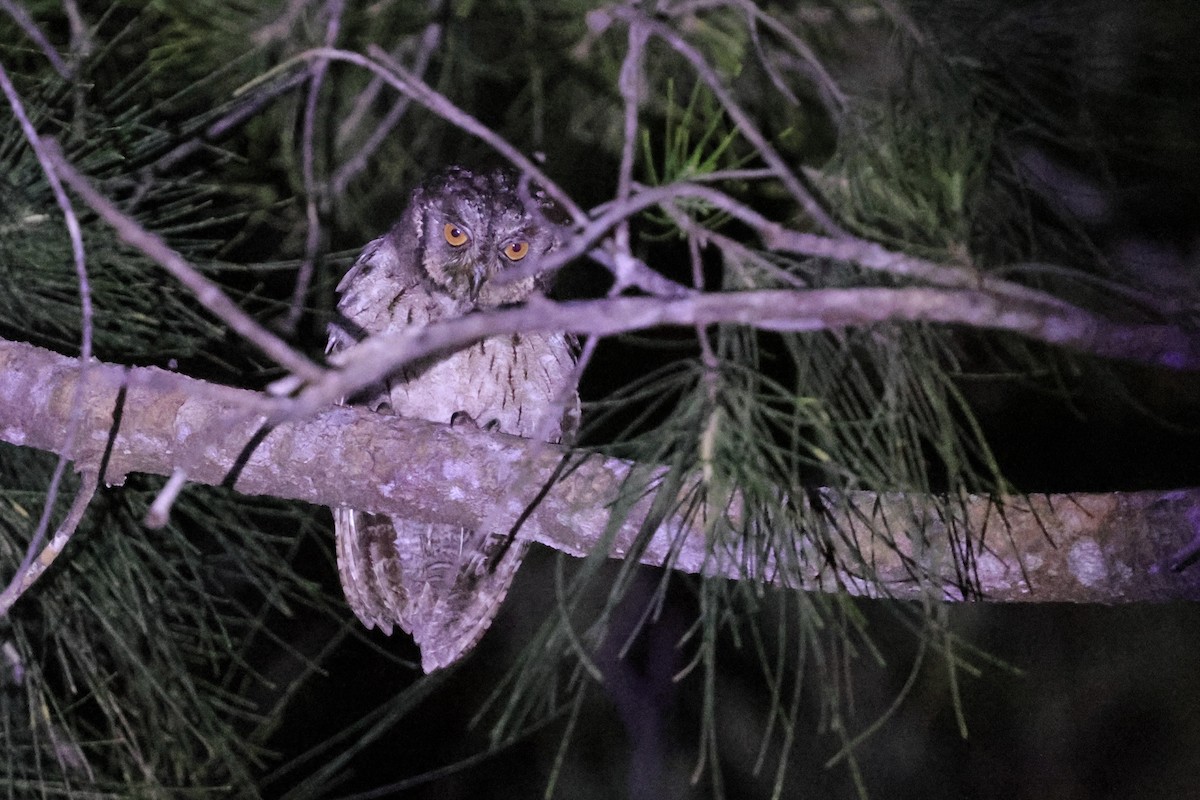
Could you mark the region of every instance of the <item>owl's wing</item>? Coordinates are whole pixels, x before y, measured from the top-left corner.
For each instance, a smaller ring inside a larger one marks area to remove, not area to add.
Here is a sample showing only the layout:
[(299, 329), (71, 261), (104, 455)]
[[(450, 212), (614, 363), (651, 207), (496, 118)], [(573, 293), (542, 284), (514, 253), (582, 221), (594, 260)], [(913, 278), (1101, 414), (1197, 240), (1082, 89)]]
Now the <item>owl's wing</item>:
[(392, 520), (386, 516), (369, 514), (344, 508), (333, 509), (337, 560), (340, 580), (348, 605), (367, 629), (376, 627), (390, 636), (394, 623), (411, 632), (407, 584), (398, 557)]
[[(333, 512), (338, 570), (341, 584), (348, 603), (359, 620), (369, 629), (376, 627), (389, 636), (395, 624), (411, 632), (410, 605), (402, 563), (396, 556), (395, 531), (390, 517), (362, 512), (346, 508), (334, 508)], [(336, 287), (341, 298), (338, 304), (338, 317), (330, 325), (326, 353), (334, 353), (348, 348), (366, 336), (377, 324), (377, 320), (363, 313), (369, 308), (375, 292), (389, 279), (386, 273), (394, 257), (385, 238), (381, 237), (369, 243)], [(383, 383), (359, 393), (369, 407), (378, 408), (386, 397), (387, 388)]]
[(395, 249), (384, 236), (368, 243), (335, 288), (339, 298), (336, 308), (336, 316), (328, 326), (327, 354), (347, 349), (370, 334), (382, 332), (386, 324), (386, 318), (379, 318), (378, 310), (380, 306), (387, 308), (387, 298), (382, 296), (396, 285), (395, 265), (396, 259)]

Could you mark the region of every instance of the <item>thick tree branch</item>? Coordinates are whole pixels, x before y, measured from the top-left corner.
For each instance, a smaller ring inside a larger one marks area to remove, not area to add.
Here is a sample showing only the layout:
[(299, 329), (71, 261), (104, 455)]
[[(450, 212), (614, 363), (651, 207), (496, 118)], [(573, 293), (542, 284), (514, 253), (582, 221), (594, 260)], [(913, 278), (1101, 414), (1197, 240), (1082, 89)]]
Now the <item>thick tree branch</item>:
[[(105, 449), (120, 388), (125, 385), (124, 411), (104, 480), (113, 485), (133, 471), (167, 476), (182, 458), (189, 459), (191, 479), (211, 485), (231, 481), (238, 492), (403, 514), (412, 518), (473, 526), (495, 511), (496, 498), (510, 498), (502, 512), (515, 520), (557, 468), (561, 452), (514, 437), (380, 415), (356, 408), (330, 407), (309, 420), (278, 425), (253, 451), (235, 477), (229, 472), (261, 424), (245, 412), (269, 412), (275, 399), (255, 393), (206, 383), (161, 370), (97, 364), (87, 371), (86, 414), (72, 457), (79, 469), (96, 470)], [(1125, 602), (1141, 600), (1200, 599), (1200, 569), (1185, 566), (1200, 524), (1200, 489), (1174, 491), (1012, 498), (1001, 504), (987, 498), (964, 498), (960, 518), (949, 522), (920, 498), (855, 494), (852, 513), (835, 520), (843, 537), (855, 540), (882, 584), (868, 585), (846, 571), (829, 572), (816, 567), (792, 583), (813, 590), (836, 589), (913, 598), (933, 591), (954, 600), (963, 581), (954, 568), (965, 564), (983, 597), (995, 600)], [(79, 373), (77, 361), (30, 345), (0, 341), (0, 441), (59, 452)], [(589, 458), (552, 488), (530, 515), (518, 534), (575, 556), (590, 552), (602, 538), (612, 502), (635, 466), (598, 456)], [(703, 529), (668, 523), (658, 530), (641, 560), (660, 565), (674, 551), (674, 568), (736, 578), (743, 574), (740, 555), (709, 556)], [(650, 506), (644, 499), (632, 508), (621, 525), (611, 555), (626, 553)], [(916, 558), (946, 576), (944, 587), (919, 586), (911, 580), (909, 564)], [(973, 531), (971, 552), (953, 552), (937, 543), (966, 540), (946, 534), (949, 527)], [(524, 496), (510, 485), (518, 464), (529, 478)], [(886, 524), (900, 552), (888, 547), (871, 533)], [(230, 415), (247, 416), (245, 424), (228, 426)], [(757, 579), (780, 581), (768, 566)], [(223, 441), (213, 441), (212, 431), (228, 431)]]

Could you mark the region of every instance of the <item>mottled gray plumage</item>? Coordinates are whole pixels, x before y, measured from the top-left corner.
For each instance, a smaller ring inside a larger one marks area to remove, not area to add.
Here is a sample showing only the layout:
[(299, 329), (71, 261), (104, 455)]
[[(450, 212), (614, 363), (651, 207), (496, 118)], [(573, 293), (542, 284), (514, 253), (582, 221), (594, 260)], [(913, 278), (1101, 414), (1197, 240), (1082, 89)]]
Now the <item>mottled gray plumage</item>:
[[(503, 285), (489, 280), (519, 261), (524, 268), (555, 247), (555, 227), (521, 198), (540, 203), (536, 191), (522, 191), (515, 177), (504, 171), (477, 173), (454, 166), (414, 191), (401, 218), (388, 233), (368, 244), (339, 285), (338, 319), (330, 326), (329, 351), (346, 348), (364, 336), (391, 332), (526, 299), (540, 288), (535, 277)], [(423, 668), (428, 672), (454, 662), (476, 643), (493, 619), (524, 556), (525, 545), (508, 539), (509, 519), (497, 519), (503, 530), (473, 531), (338, 508), (334, 512), (339, 571), (346, 598), (361, 622), (390, 634), (395, 623), (412, 635), (421, 649)], [(451, 355), (414, 364), (351, 400), (384, 412), (449, 424), (467, 414), (475, 424), (512, 434), (558, 441), (578, 416), (578, 400), (570, 383), (574, 357), (568, 337), (560, 334), (525, 334), (490, 338)]]

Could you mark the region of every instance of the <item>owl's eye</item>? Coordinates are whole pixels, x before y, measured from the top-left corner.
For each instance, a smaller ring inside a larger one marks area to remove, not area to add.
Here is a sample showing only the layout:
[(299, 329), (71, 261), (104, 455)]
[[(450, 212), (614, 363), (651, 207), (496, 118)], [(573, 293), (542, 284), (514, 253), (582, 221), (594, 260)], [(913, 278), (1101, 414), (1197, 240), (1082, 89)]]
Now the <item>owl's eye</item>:
[(529, 250), (529, 244), (524, 241), (518, 241), (508, 244), (504, 249), (504, 254), (510, 261), (518, 261), (525, 257)]
[(444, 237), (447, 243), (454, 247), (459, 247), (466, 243), (468, 239), (468, 235), (458, 227), (451, 223), (445, 223), (443, 230)]

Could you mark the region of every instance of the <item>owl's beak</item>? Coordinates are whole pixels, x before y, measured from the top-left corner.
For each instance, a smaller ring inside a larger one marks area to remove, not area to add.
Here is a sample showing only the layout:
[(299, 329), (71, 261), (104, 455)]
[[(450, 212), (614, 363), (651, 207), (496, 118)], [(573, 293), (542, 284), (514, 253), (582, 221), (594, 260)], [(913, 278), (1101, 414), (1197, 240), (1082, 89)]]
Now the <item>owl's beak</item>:
[(471, 271), (469, 290), (469, 297), (472, 302), (477, 301), (478, 296), (487, 277), (487, 271), (484, 266), (480, 264), (476, 264)]

